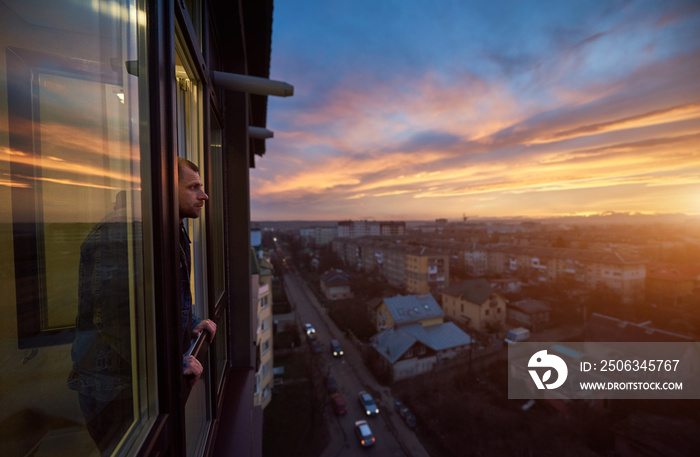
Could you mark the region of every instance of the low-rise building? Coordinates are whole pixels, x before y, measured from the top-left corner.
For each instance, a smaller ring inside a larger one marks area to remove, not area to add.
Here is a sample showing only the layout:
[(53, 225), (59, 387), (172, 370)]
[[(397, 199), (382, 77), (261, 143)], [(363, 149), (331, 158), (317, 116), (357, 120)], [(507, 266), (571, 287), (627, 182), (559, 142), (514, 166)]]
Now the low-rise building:
[(442, 294), (442, 307), (446, 316), (479, 331), (492, 331), (503, 328), (506, 317), (506, 305), (505, 298), (493, 290), (489, 282), (484, 279), (468, 280), (460, 284), (453, 285), (444, 290)]
[(532, 331), (536, 331), (544, 325), (548, 324), (550, 317), (551, 307), (538, 300), (530, 299), (525, 299), (516, 302), (508, 303), (506, 315), (508, 320), (531, 329)]
[(452, 322), (425, 326), (418, 323), (388, 328), (372, 338), (372, 346), (378, 355), (384, 372), (390, 374), (391, 379), (395, 381), (408, 378), (434, 370), (443, 360), (450, 359), (468, 350), (471, 341), (470, 337)]
[(346, 273), (340, 270), (328, 270), (320, 277), (320, 288), (326, 298), (330, 300), (337, 300), (353, 298), (353, 294), (349, 277)]
[(427, 294), (425, 295), (414, 295), (406, 296), (400, 295), (395, 297), (383, 299), (377, 306), (375, 310), (375, 319), (377, 331), (381, 331), (391, 327), (398, 327), (418, 323), (424, 326), (429, 326), (439, 324), (444, 322), (444, 313), (437, 302), (432, 295)]

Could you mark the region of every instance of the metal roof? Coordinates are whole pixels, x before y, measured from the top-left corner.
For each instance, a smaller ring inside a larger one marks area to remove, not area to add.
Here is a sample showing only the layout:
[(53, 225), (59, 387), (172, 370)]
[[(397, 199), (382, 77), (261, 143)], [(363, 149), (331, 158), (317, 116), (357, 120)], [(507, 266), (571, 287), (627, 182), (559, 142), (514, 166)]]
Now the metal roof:
[(373, 347), (392, 364), (399, 360), (417, 341), (437, 352), (470, 344), (471, 340), (468, 334), (459, 329), (454, 323), (449, 322), (425, 327), (419, 324), (414, 324), (388, 329), (375, 336)]
[(467, 280), (460, 284), (453, 285), (447, 288), (443, 292), (443, 294), (464, 299), (472, 303), (480, 305), (487, 301), (493, 292), (491, 285), (486, 279), (475, 279), (473, 280)]
[(431, 294), (417, 295), (403, 296), (401, 295), (383, 300), (387, 307), (388, 311), (396, 324), (401, 325), (439, 317), (444, 317), (444, 312)]

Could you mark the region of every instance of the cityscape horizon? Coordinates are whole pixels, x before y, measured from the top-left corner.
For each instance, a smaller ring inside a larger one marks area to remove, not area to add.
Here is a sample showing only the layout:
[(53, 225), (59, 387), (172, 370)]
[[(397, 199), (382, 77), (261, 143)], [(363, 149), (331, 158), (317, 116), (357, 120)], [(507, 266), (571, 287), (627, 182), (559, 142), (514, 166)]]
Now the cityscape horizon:
[[(533, 217), (524, 215), (518, 216), (500, 216), (484, 217), (474, 216), (425, 218), (425, 219), (412, 218), (400, 219), (406, 222), (421, 223), (432, 223), (442, 219), (447, 223), (481, 223), (494, 221), (501, 222), (519, 222), (530, 221), (548, 223), (562, 223), (566, 222), (585, 223), (612, 223), (616, 224), (633, 223), (673, 223), (693, 221), (700, 221), (700, 214), (674, 213), (635, 213), (608, 212), (586, 215), (568, 215)], [(273, 222), (291, 222), (324, 223), (348, 220), (393, 221), (397, 219), (369, 216), (354, 218), (349, 217), (316, 219), (297, 218), (285, 219), (252, 219), (254, 223)]]

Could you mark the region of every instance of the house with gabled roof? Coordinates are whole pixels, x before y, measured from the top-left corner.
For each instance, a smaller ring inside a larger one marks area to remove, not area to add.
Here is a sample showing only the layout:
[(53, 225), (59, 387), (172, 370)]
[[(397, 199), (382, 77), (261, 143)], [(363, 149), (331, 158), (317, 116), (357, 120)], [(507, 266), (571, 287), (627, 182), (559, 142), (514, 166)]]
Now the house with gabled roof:
[(326, 298), (330, 300), (336, 300), (352, 298), (354, 297), (351, 287), (351, 283), (348, 275), (341, 270), (328, 270), (320, 277), (320, 288)]
[(384, 371), (391, 374), (391, 379), (395, 381), (412, 377), (423, 373), (432, 371), (443, 360), (450, 359), (468, 350), (471, 340), (469, 336), (453, 323), (449, 322), (426, 326), (416, 323), (390, 327), (376, 335), (372, 339), (372, 346), (378, 355), (378, 359)]
[(449, 287), (442, 292), (442, 308), (446, 316), (451, 318), (460, 323), (480, 331), (487, 331), (494, 328), (501, 328), (505, 322), (506, 316), (506, 302), (504, 297), (495, 291), (486, 279), (472, 279)]
[(377, 332), (395, 326), (400, 326), (418, 323), (425, 326), (436, 325), (444, 322), (444, 313), (435, 299), (429, 294), (424, 295), (411, 295), (405, 296), (401, 295), (390, 298), (383, 299), (375, 308), (375, 320)]

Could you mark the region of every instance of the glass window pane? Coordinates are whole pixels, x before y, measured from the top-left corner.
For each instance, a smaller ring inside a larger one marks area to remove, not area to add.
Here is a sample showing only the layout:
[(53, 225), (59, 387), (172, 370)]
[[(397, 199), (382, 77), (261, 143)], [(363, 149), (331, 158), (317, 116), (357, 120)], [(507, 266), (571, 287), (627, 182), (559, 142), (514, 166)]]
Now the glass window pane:
[(141, 401), (145, 379), (138, 367), (143, 366), (144, 341), (143, 252), (139, 132), (138, 79), (131, 65), (138, 60), (136, 34), (140, 15), (134, 1), (110, 2), (20, 1), (11, 0), (0, 2), (0, 91), (0, 132), (0, 248), (4, 254), (0, 271), (1, 309), (0, 342), (5, 367), (0, 373), (0, 455), (71, 455), (75, 457), (104, 454), (129, 446), (147, 418), (148, 405)]
[(220, 302), (225, 292), (225, 256), (224, 233), (224, 196), (222, 131), (213, 111), (210, 118), (210, 157), (212, 174), (210, 178), (210, 187), (211, 197), (209, 201), (209, 211), (212, 237), (211, 282), (213, 302), (217, 309), (216, 313), (219, 317), (216, 343), (217, 389), (221, 386), (227, 362), (226, 327), (226, 308)]
[[(176, 44), (176, 61), (175, 76), (177, 84), (178, 155), (194, 163), (199, 169), (199, 173), (206, 190), (208, 177), (203, 166), (205, 153), (202, 142), (201, 121), (202, 110), (199, 85), (185, 46), (178, 40)], [(210, 199), (204, 206), (198, 218), (186, 217), (183, 222), (191, 242), (190, 246), (191, 266), (189, 285), (193, 299), (192, 308), (192, 317), (202, 319), (209, 317), (209, 298), (206, 286), (208, 279), (205, 226), (209, 213)], [(203, 365), (203, 373), (200, 379), (191, 389), (185, 405), (185, 425), (186, 455), (190, 456), (199, 455), (204, 448), (211, 418), (210, 390), (210, 366), (208, 354), (197, 357)], [(187, 314), (183, 309), (183, 322)]]
[(224, 293), (225, 289), (225, 257), (224, 234), (224, 205), (222, 131), (212, 112), (211, 118), (210, 141), (210, 155), (212, 175), (210, 179), (210, 186), (211, 198), (208, 205), (213, 238), (212, 243), (214, 247), (212, 251), (212, 281), (214, 305), (218, 307), (219, 301)]
[(228, 360), (227, 353), (227, 343), (226, 336), (228, 332), (227, 327), (227, 314), (226, 307), (222, 307), (220, 314), (217, 330), (217, 336), (214, 342), (215, 346), (216, 346), (217, 370), (218, 377), (216, 387), (217, 385), (217, 393), (220, 393)]

